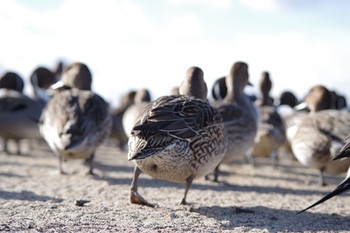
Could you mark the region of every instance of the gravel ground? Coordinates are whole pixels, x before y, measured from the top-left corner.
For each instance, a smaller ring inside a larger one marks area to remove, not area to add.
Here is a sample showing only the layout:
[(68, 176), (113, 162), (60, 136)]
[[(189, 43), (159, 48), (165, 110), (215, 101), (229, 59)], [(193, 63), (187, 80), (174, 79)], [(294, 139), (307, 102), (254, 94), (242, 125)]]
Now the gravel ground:
[(27, 143), (24, 150), (27, 155), (7, 155), (0, 152), (0, 231), (21, 232), (181, 232), (189, 231), (194, 232), (345, 232), (350, 230), (350, 209), (347, 205), (350, 201), (350, 196), (346, 194), (338, 196), (319, 206), (297, 216), (297, 211), (301, 210), (335, 188), (345, 175), (337, 177), (327, 177), (328, 187), (317, 187), (317, 172), (301, 166), (289, 156), (282, 156), (279, 168), (275, 168), (269, 159), (258, 159), (256, 167), (240, 162), (222, 166), (221, 183), (213, 183), (204, 179), (196, 180), (189, 192), (187, 200), (191, 204), (184, 206), (178, 205), (184, 191), (184, 185), (155, 180), (144, 174), (140, 176), (139, 192), (149, 201), (158, 204), (156, 208), (134, 205), (129, 203), (129, 192), (133, 169), (133, 163), (127, 160), (127, 154), (111, 146), (103, 146), (96, 153), (96, 176), (85, 175), (86, 167), (79, 161), (70, 161), (64, 165), (73, 175), (59, 175), (57, 169), (58, 160), (45, 145), (37, 145), (30, 149)]

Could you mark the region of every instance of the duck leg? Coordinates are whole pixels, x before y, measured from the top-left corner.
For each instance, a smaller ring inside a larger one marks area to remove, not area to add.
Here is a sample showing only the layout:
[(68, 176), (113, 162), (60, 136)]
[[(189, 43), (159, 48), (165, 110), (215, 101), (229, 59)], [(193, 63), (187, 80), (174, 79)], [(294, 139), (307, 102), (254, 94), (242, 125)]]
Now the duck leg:
[(89, 158), (85, 160), (85, 162), (89, 167), (89, 171), (88, 169), (87, 175), (94, 175), (93, 170), (93, 162), (95, 155), (95, 153), (93, 153)]
[(17, 149), (16, 154), (18, 155), (22, 155), (21, 150), (21, 144), (20, 140), (15, 140)]
[(10, 154), (9, 150), (8, 149), (8, 139), (4, 138), (3, 141), (3, 150), (6, 154)]
[(135, 165), (134, 173), (131, 185), (131, 189), (130, 202), (134, 204), (145, 205), (151, 207), (155, 207), (155, 206), (147, 201), (139, 194), (137, 190), (138, 190), (138, 180), (140, 173), (141, 175), (141, 170)]
[(184, 205), (186, 205), (187, 204), (186, 199), (188, 191), (192, 184), (193, 180), (193, 176), (191, 176), (187, 178), (186, 181), (186, 187), (184, 195), (179, 204)]
[(318, 179), (319, 177), (318, 184), (320, 186), (326, 186), (326, 184), (324, 176), (324, 170), (322, 167), (319, 171), (319, 175)]
[[(214, 170), (212, 175), (210, 174), (206, 175), (205, 178), (207, 180), (209, 180), (213, 182), (220, 182), (218, 181), (219, 171), (219, 167), (220, 163)], [(213, 179), (211, 179), (211, 176), (213, 176)]]
[(68, 174), (64, 171), (63, 166), (64, 159), (60, 156), (59, 157), (59, 172), (61, 175), (65, 175)]
[(273, 161), (273, 166), (274, 168), (278, 168), (279, 166), (279, 159), (277, 151), (274, 150), (271, 155), (271, 157)]

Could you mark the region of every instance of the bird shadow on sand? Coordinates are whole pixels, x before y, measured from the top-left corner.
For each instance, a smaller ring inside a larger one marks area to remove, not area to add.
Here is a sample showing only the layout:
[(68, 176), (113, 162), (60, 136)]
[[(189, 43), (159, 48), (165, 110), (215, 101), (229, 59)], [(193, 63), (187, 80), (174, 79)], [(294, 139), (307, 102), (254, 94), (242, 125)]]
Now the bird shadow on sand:
[(39, 201), (40, 202), (46, 202), (51, 201), (49, 202), (59, 203), (63, 201), (63, 199), (49, 196), (43, 195), (39, 195), (34, 193), (30, 191), (22, 191), (18, 192), (12, 191), (8, 191), (0, 190), (0, 197), (1, 199), (12, 200), (32, 201), (35, 202)]
[[(279, 187), (263, 186), (259, 186), (255, 185), (253, 186), (239, 185), (224, 183), (216, 183), (208, 181), (201, 181), (201, 183), (194, 182), (192, 186), (191, 185), (191, 190), (201, 190), (205, 191), (209, 190), (217, 192), (225, 192), (229, 191), (236, 192), (248, 193), (252, 192), (269, 194), (268, 193), (282, 194), (305, 195), (325, 195), (330, 191), (322, 191), (310, 189), (292, 189)], [(144, 177), (140, 176), (139, 183), (139, 189), (148, 188), (173, 188), (178, 189), (180, 193), (185, 189), (185, 184), (169, 182), (148, 177)], [(95, 179), (103, 180), (107, 181), (109, 185), (130, 185), (132, 180), (132, 172), (129, 178), (120, 178), (104, 176), (105, 177), (95, 177)]]
[(191, 212), (194, 212), (216, 220), (222, 222), (222, 226), (223, 230), (228, 230), (239, 227), (251, 228), (264, 230), (268, 230), (268, 232), (301, 232), (310, 231), (314, 232), (323, 231), (348, 231), (350, 227), (350, 223), (349, 222), (350, 218), (335, 214), (314, 213), (308, 212), (299, 214), (295, 211), (289, 210), (277, 209), (261, 206), (243, 208), (234, 206), (230, 207), (211, 206), (209, 207), (205, 207), (191, 208)]
[(130, 173), (130, 177), (132, 176), (134, 168), (132, 167), (127, 166), (123, 165), (110, 164), (106, 164), (104, 161), (103, 163), (99, 161), (94, 161), (94, 167), (102, 171), (107, 172), (123, 172)]
[(5, 172), (0, 172), (0, 178), (1, 176), (8, 177), (13, 177), (20, 178), (24, 178), (25, 176), (17, 174)]

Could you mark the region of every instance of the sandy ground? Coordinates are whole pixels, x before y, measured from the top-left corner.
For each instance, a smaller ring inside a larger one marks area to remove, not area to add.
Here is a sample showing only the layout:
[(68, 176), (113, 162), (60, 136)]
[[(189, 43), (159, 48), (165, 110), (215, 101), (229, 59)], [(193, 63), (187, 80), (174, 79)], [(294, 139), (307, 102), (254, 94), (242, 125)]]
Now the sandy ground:
[[(269, 160), (260, 159), (256, 168), (240, 162), (222, 166), (223, 173), (221, 177), (222, 183), (214, 183), (201, 179), (195, 181), (188, 195), (189, 205), (184, 206), (178, 205), (184, 191), (184, 185), (155, 180), (144, 174), (140, 176), (139, 192), (149, 201), (159, 205), (155, 208), (134, 205), (129, 203), (129, 192), (134, 163), (127, 161), (127, 154), (111, 146), (104, 146), (99, 149), (96, 156), (96, 176), (85, 175), (86, 167), (79, 161), (72, 161), (65, 164), (67, 169), (76, 173), (71, 175), (59, 175), (57, 171), (58, 160), (44, 144), (31, 148), (23, 148), (27, 155), (12, 155), (0, 154), (0, 231), (21, 232), (183, 232), (333, 232), (350, 231), (350, 196), (345, 194), (334, 198), (310, 211), (297, 215), (296, 213), (333, 189), (341, 181), (343, 176), (327, 178), (329, 185), (321, 188), (316, 185), (317, 172), (301, 166), (297, 162), (285, 157), (281, 161), (281, 165), (277, 170)], [(77, 205), (78, 200), (90, 201), (82, 206)]]

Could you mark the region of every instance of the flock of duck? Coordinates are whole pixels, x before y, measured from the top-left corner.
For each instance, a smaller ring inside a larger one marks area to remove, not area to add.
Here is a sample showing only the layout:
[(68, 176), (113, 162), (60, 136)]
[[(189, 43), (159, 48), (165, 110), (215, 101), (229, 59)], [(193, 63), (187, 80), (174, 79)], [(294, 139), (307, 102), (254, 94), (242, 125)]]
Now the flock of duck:
[(282, 147), (292, 152), (301, 164), (319, 170), (319, 185), (326, 185), (324, 174), (343, 174), (349, 169), (347, 176), (334, 191), (301, 212), (317, 205), (332, 197), (350, 189), (350, 157), (350, 130), (350, 113), (346, 108), (346, 99), (321, 85), (313, 86), (301, 104), (292, 92), (287, 91), (282, 94), (278, 104), (270, 95), (272, 81), (268, 72), (262, 72), (259, 85), (260, 91), (259, 99), (245, 95), (244, 90), (247, 85), (252, 85), (249, 81), (248, 64), (244, 62), (235, 62), (226, 76), (220, 78), (215, 82), (211, 91), (214, 100), (208, 100), (208, 90), (203, 71), (200, 67), (191, 67), (187, 69), (185, 78), (179, 86), (173, 89), (169, 95), (160, 97), (153, 101), (148, 90), (131, 91), (121, 98), (121, 105), (117, 108), (113, 108), (99, 95), (91, 90), (93, 76), (85, 63), (75, 62), (64, 67), (60, 64), (55, 72), (41, 66), (34, 70), (30, 78), (34, 96), (31, 98), (23, 94), (24, 83), (22, 78), (14, 72), (6, 72), (0, 79), (0, 136), (4, 141), (3, 150), (7, 153), (11, 153), (8, 147), (8, 139), (17, 142), (17, 154), (21, 153), (20, 141), (24, 139), (39, 140), (44, 139), (59, 160), (59, 172), (65, 175), (64, 162), (71, 159), (83, 159), (88, 166), (88, 174), (93, 174), (93, 162), (96, 149), (108, 139), (116, 141), (119, 148), (128, 150), (128, 159), (134, 162), (135, 166), (131, 187), (130, 198), (131, 203), (149, 206), (155, 206), (138, 193), (138, 176), (143, 172), (155, 178), (173, 182), (186, 183), (186, 188), (180, 203), (186, 204), (186, 198), (193, 181), (202, 177), (218, 183), (220, 176), (220, 164), (229, 163), (242, 156), (254, 165), (254, 158), (260, 156), (273, 158), (278, 167), (278, 155)]

